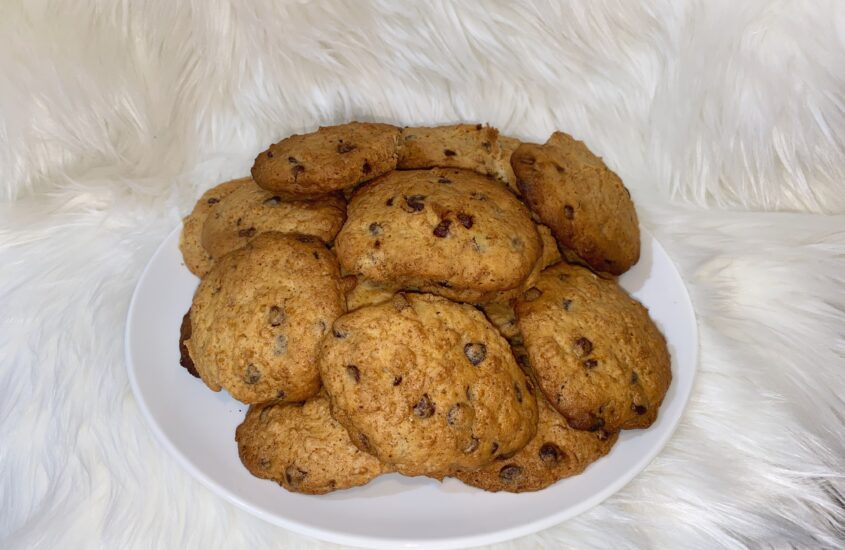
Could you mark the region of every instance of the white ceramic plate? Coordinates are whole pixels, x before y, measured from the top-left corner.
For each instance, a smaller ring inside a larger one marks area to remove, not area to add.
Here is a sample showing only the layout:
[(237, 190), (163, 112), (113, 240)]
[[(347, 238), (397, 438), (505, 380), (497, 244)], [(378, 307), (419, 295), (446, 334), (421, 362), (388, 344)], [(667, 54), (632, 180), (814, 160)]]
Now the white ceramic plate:
[(456, 548), (492, 543), (526, 535), (559, 523), (589, 509), (623, 487), (659, 453), (675, 430), (691, 391), (697, 362), (697, 329), (694, 312), (681, 277), (659, 243), (644, 230), (640, 262), (620, 279), (623, 286), (645, 305), (666, 336), (672, 356), (673, 381), (654, 425), (647, 430), (624, 431), (610, 454), (593, 464), (582, 474), (535, 493), (487, 493), (450, 478), (441, 483), (425, 478), (409, 478), (394, 474), (383, 476), (365, 486), (321, 496), (308, 496), (288, 492), (272, 482), (253, 477), (240, 463), (234, 438), (235, 427), (241, 422), (247, 408), (223, 392), (213, 393), (179, 366), (178, 338), (181, 318), (188, 309), (198, 280), (185, 268), (178, 247), (179, 227), (161, 245), (142, 274), (130, 304), (126, 329), (126, 359), (131, 385), (141, 409), (157, 439), (196, 478), (224, 498), (263, 519), (302, 534), (342, 544), (381, 548), (413, 547), (430, 548)]

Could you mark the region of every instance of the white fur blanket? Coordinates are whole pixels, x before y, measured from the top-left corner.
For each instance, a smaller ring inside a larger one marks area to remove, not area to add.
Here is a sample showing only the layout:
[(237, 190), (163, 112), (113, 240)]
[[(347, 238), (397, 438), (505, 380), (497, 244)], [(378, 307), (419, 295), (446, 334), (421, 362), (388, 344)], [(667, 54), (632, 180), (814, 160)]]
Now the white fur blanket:
[(207, 186), (248, 172), (255, 153), (283, 135), (353, 118), (406, 124), (482, 121), (522, 138), (539, 140), (561, 128), (586, 141), (631, 187), (643, 221), (674, 257), (692, 293), (701, 329), (701, 370), (683, 423), (665, 451), (623, 491), (572, 521), (504, 546), (516, 548), (601, 547), (617, 548), (834, 547), (845, 545), (845, 88), (845, 5), (831, 1), (770, 0), (539, 2), (304, 2), (35, 0), (0, 4), (0, 407), (0, 548), (104, 548), (317, 547), (321, 544), (265, 523), (222, 501), (186, 474), (154, 441), (129, 390), (123, 357), (123, 326), (130, 293), (153, 250)]

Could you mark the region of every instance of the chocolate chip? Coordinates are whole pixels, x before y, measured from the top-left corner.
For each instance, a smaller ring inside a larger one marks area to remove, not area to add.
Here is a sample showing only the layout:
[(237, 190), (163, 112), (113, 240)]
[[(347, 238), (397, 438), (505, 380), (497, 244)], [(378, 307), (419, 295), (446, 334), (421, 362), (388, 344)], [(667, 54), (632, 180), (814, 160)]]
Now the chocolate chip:
[(337, 152), (340, 154), (344, 154), (352, 151), (357, 148), (355, 147), (357, 146), (347, 143), (340, 142), (337, 146)]
[(288, 159), (287, 159), (289, 163), (293, 164), (297, 164), (298, 162), (298, 161), (295, 157), (291, 156), (289, 156)]
[(463, 213), (458, 213), (457, 216), (458, 220), (464, 227), (468, 229), (473, 226), (473, 216)]
[(489, 141), (485, 141), (481, 143), (482, 148), (487, 152), (491, 152), (492, 146), (492, 145)]
[(297, 486), (302, 483), (307, 476), (307, 472), (295, 466), (291, 465), (285, 469), (285, 479), (287, 483), (293, 486)]
[(445, 238), (449, 233), (449, 228), (452, 222), (451, 220), (445, 219), (438, 224), (433, 231), (434, 236), (441, 238)]
[(242, 229), (238, 231), (238, 235), (241, 237), (251, 238), (252, 237), (256, 234), (256, 229), (253, 227), (251, 227), (247, 229)]
[(473, 452), (478, 449), (479, 445), (479, 441), (477, 437), (471, 436), (470, 440), (468, 444), (463, 451), (465, 454), (469, 454)]
[(464, 353), (465, 355), (472, 365), (477, 365), (485, 360), (487, 352), (487, 346), (483, 343), (467, 343), (464, 347)]
[(445, 184), (450, 184), (453, 182), (449, 179), (441, 176), (438, 180), (438, 183)]
[(360, 381), (360, 372), (356, 365), (346, 365), (346, 371), (349, 378), (353, 380), (357, 383)]
[(363, 433), (359, 433), (358, 435), (358, 439), (360, 444), (364, 449), (369, 450), (371, 449), (370, 444), (368, 437), (364, 434)]
[(448, 157), (451, 157), (456, 156), (456, 152), (450, 149), (444, 149), (443, 154)]
[(287, 351), (288, 344), (287, 337), (282, 334), (276, 336), (274, 346), (274, 354), (278, 356), (279, 355), (284, 355)]
[(577, 355), (582, 356), (589, 355), (593, 349), (593, 345), (591, 341), (585, 337), (578, 337), (574, 342), (575, 351)]
[(642, 405), (634, 404), (632, 402), (631, 409), (631, 410), (635, 412), (638, 415), (642, 415), (646, 413), (648, 408)]
[(523, 399), (523, 396), (522, 391), (518, 383), (514, 383), (514, 389), (516, 398), (519, 403), (522, 403)]
[(379, 249), (381, 246), (381, 241), (379, 240), (375, 240), (373, 244), (373, 247), (377, 249)]
[(483, 126), (480, 123), (476, 125), (475, 129), (478, 131), (482, 130)]
[(572, 300), (568, 299), (563, 299), (561, 303), (562, 306), (564, 310), (569, 311), (572, 303)]
[(332, 333), (335, 338), (342, 339), (346, 338), (348, 336), (348, 332), (344, 331), (339, 328), (333, 325), (332, 329)]
[(560, 461), (563, 455), (562, 451), (555, 443), (547, 442), (542, 445), (539, 451), (539, 456), (542, 461), (548, 464), (551, 463), (556, 463)]
[(395, 375), (397, 376), (394, 376), (392, 384), (393, 386), (397, 386), (401, 384), (403, 379), (404, 378), (400, 375)]
[(315, 251), (312, 254), (313, 257), (317, 260), (319, 260), (321, 257), (319, 253)]
[(415, 415), (423, 419), (431, 417), (435, 411), (435, 404), (431, 400), (427, 393), (422, 395), (422, 397), (413, 409)]
[(513, 237), (511, 240), (511, 247), (513, 250), (520, 251), (524, 248), (524, 243), (521, 239), (517, 237)]
[(523, 295), (523, 299), (528, 302), (533, 301), (540, 297), (542, 295), (542, 291), (536, 287), (532, 287), (525, 291)]
[(557, 172), (562, 175), (566, 173), (566, 169), (562, 166), (558, 165), (560, 164), (555, 163), (554, 165)]
[(407, 207), (406, 211), (411, 212), (418, 212), (423, 210), (425, 206), (423, 202), (426, 197), (423, 195), (413, 195), (409, 196), (404, 196)]
[(207, 200), (207, 204), (208, 204), (212, 205), (220, 202), (220, 199), (218, 198), (212, 197)]
[(286, 319), (286, 315), (283, 307), (274, 305), (269, 308), (268, 313), (268, 323), (272, 326), (278, 326), (282, 324)]
[(574, 218), (574, 210), (572, 206), (568, 204), (564, 206), (564, 215), (566, 219), (571, 220)]
[(587, 359), (587, 360), (583, 362), (584, 367), (588, 369), (592, 369), (598, 366), (598, 361), (594, 359)]
[(637, 373), (636, 371), (632, 371), (630, 379), (631, 384), (633, 384), (637, 383), (639, 378)]
[(502, 480), (508, 482), (512, 482), (517, 480), (521, 476), (523, 471), (521, 467), (513, 464), (503, 466), (500, 470), (499, 475)]
[(374, 236), (379, 235), (382, 233), (382, 227), (379, 223), (374, 222), (369, 225), (368, 229), (370, 234)]
[(490, 454), (493, 455), (498, 449), (499, 448), (499, 444), (498, 443), (494, 441), (492, 444)]
[(274, 155), (273, 155), (272, 151), (267, 150), (266, 154), (268, 158), (273, 158)]
[(286, 394), (284, 390), (281, 389), (277, 391), (276, 395), (276, 399), (281, 400), (283, 400), (286, 396)]
[(462, 415), (460, 403), (456, 403), (451, 407), (447, 413), (447, 423), (451, 426), (455, 426), (459, 421)]
[(363, 174), (368, 174), (372, 171), (371, 166), (368, 162), (364, 162), (364, 163), (362, 166), (362, 170)]
[(253, 364), (249, 364), (246, 369), (243, 381), (247, 384), (251, 385), (255, 384), (259, 381), (261, 377), (261, 373), (257, 367)]
[(295, 177), (299, 175), (301, 173), (305, 171), (305, 167), (301, 165), (298, 164), (293, 167), (293, 173)]
[(281, 197), (277, 196), (273, 196), (262, 202), (266, 206), (276, 206), (280, 204), (281, 202)]
[(394, 197), (390, 197), (385, 203), (385, 205), (389, 207), (393, 206), (394, 202)]

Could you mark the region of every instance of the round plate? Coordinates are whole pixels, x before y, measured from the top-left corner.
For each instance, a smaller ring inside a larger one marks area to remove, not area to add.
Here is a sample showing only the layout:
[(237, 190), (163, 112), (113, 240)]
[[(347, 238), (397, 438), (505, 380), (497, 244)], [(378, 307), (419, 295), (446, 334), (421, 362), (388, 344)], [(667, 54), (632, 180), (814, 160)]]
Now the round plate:
[(248, 408), (224, 392), (214, 393), (179, 365), (178, 339), (181, 319), (190, 306), (198, 280), (185, 268), (178, 246), (180, 228), (176, 228), (161, 245), (142, 274), (130, 304), (126, 328), (126, 359), (131, 385), (141, 410), (158, 440), (191, 474), (225, 499), (263, 519), (302, 534), (337, 543), (380, 548), (412, 547), (455, 548), (493, 543), (522, 536), (550, 527), (589, 509), (623, 487), (652, 460), (668, 441), (679, 421), (691, 391), (697, 360), (697, 328), (693, 309), (681, 277), (660, 244), (644, 230), (640, 263), (620, 278), (621, 285), (645, 305), (666, 337), (672, 357), (673, 380), (655, 423), (647, 430), (623, 431), (612, 451), (580, 474), (536, 493), (487, 493), (450, 478), (441, 483), (424, 477), (410, 478), (394, 474), (382, 476), (367, 485), (322, 496), (309, 496), (288, 492), (272, 482), (254, 477), (240, 463), (233, 434)]

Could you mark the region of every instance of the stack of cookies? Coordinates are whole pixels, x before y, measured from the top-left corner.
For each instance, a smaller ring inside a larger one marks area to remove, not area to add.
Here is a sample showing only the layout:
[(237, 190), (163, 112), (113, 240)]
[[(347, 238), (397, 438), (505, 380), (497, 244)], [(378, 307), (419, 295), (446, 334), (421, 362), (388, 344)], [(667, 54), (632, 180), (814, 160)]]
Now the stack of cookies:
[(201, 279), (180, 333), (181, 364), (214, 391), (224, 390), (250, 407), (235, 435), (243, 464), (256, 476), (273, 480), (290, 491), (319, 494), (364, 484), (386, 472), (456, 479), (489, 491), (535, 491), (580, 472), (611, 449), (620, 430), (646, 428), (653, 422), (672, 378), (666, 342), (643, 306), (619, 287), (615, 279), (638, 261), (640, 236), (635, 208), (621, 180), (581, 143), (558, 131), (543, 145), (522, 143), (482, 124), (402, 129), (390, 125), (354, 122), (286, 138), (258, 155), (249, 178), (223, 183), (205, 193), (185, 220), (180, 245), (186, 266)]

